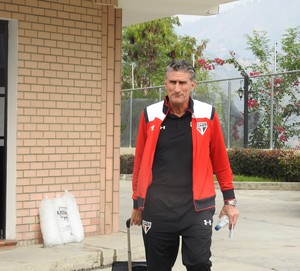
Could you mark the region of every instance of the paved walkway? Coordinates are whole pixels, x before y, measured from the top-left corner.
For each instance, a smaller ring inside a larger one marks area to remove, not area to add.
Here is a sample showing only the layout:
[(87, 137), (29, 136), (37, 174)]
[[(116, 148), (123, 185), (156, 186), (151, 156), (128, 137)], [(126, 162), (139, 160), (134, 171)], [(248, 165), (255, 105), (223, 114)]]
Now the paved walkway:
[[(300, 191), (294, 186), (292, 191), (275, 190), (274, 185), (267, 190), (255, 190), (257, 186), (248, 188), (254, 190), (244, 190), (242, 186), (236, 192), (239, 203), (239, 207), (241, 214), (232, 240), (228, 238), (228, 230), (223, 229), (218, 232), (214, 232), (212, 250), (213, 271), (264, 271), (268, 270), (279, 271), (300, 271)], [(48, 271), (53, 270), (66, 271), (111, 270), (110, 265), (114, 259), (127, 260), (127, 243), (125, 221), (131, 214), (131, 182), (121, 179), (120, 208), (120, 218), (121, 228), (119, 233), (85, 238), (83, 242), (69, 244), (52, 248), (44, 248), (40, 245), (20, 247), (10, 250), (0, 250), (0, 271)], [(141, 235), (141, 228), (136, 226), (131, 228), (132, 250), (132, 256), (134, 260), (144, 260), (144, 252)], [(185, 269), (182, 265), (180, 255), (172, 271), (184, 271)], [(219, 209), (222, 205), (222, 198), (218, 190), (217, 203)], [(264, 185), (264, 189), (269, 188)]]

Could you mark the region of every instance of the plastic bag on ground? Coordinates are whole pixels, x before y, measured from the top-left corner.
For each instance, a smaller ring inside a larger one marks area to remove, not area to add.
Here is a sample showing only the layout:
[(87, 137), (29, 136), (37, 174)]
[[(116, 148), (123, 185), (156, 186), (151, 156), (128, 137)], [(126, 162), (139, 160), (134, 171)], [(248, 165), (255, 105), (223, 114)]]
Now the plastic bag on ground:
[(84, 237), (84, 233), (82, 224), (77, 204), (74, 196), (70, 192), (66, 191), (62, 196), (58, 196), (52, 199), (44, 198), (41, 201), (39, 210), (41, 230), (44, 242), (44, 246), (48, 247), (57, 245), (66, 244), (72, 242), (81, 242)]

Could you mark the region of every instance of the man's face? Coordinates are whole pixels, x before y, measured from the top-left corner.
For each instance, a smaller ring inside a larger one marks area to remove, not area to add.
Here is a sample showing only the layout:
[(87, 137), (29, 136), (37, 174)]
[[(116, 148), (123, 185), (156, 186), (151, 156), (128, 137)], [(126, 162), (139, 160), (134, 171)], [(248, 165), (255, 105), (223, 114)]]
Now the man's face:
[(189, 72), (177, 71), (170, 71), (167, 73), (167, 77), (165, 80), (165, 86), (169, 100), (170, 105), (176, 107), (184, 107), (186, 108), (188, 106), (189, 96), (195, 87), (196, 81), (191, 81)]

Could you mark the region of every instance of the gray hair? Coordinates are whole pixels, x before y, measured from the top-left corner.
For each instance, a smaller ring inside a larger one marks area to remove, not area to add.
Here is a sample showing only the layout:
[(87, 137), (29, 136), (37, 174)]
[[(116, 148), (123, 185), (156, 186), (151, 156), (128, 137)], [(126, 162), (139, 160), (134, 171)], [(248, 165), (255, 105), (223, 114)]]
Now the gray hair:
[(195, 70), (192, 64), (186, 60), (173, 60), (167, 67), (166, 69), (165, 78), (167, 78), (168, 72), (173, 71), (181, 71), (186, 72), (190, 74), (190, 80), (193, 81), (195, 80)]

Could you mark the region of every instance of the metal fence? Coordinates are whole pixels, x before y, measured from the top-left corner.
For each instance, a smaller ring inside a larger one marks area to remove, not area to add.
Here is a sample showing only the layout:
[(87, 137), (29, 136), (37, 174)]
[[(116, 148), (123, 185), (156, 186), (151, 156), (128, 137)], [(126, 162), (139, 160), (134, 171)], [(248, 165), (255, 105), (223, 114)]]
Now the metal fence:
[[(265, 149), (276, 149), (299, 148), (300, 114), (300, 70), (285, 72), (259, 75), (261, 74), (256, 73), (249, 76), (206, 81), (199, 82), (192, 93), (192, 98), (212, 104), (216, 107), (220, 120), (227, 148), (240, 147), (251, 147)], [(164, 86), (157, 86), (122, 90), (121, 119), (121, 147), (135, 147), (136, 136), (140, 114), (143, 109), (147, 106), (163, 99), (166, 93), (165, 92)]]

